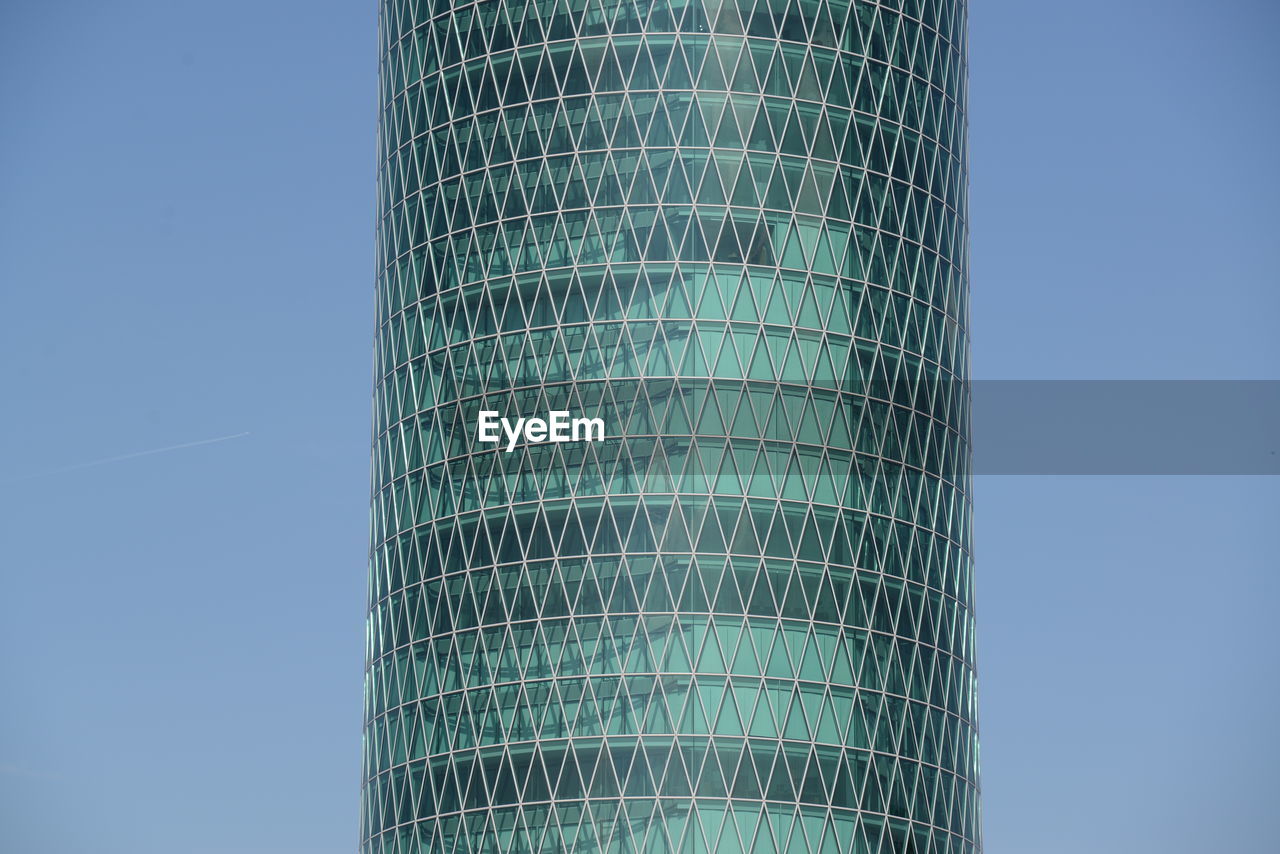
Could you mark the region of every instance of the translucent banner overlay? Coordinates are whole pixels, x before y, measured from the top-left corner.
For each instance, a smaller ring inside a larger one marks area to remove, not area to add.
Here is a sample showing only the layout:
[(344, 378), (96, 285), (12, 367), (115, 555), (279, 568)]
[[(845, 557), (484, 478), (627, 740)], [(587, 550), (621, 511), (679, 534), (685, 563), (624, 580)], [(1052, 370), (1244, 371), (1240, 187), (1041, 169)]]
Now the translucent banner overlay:
[(973, 464), (975, 474), (1153, 475), (1280, 475), (1280, 381), (1188, 380), (1135, 380), (1113, 381), (1081, 380), (1077, 381), (974, 381), (972, 385)]
[[(1280, 381), (894, 381), (822, 386), (703, 376), (699, 378), (622, 378), (509, 387), (443, 403), (392, 427), (389, 446), (411, 448), (401, 464), (408, 472), (424, 465), (431, 478), (500, 478), (536, 492), (546, 489), (548, 472), (562, 472), (567, 494), (590, 483), (603, 493), (684, 491), (776, 495), (797, 475), (805, 481), (833, 483), (841, 494), (852, 480), (915, 473), (955, 483), (973, 475), (1280, 475)], [(603, 441), (550, 442), (545, 435), (484, 443), (477, 432), (481, 418), (549, 418), (553, 413), (604, 421)]]

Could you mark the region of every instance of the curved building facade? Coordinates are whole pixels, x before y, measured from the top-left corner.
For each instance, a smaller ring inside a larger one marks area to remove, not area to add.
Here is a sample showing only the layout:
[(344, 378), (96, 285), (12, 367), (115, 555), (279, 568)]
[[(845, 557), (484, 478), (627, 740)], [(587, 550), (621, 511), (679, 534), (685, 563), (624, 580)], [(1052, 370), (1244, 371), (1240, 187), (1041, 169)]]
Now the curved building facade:
[[(978, 852), (980, 845), (968, 463), (965, 2), (957, 0), (384, 0), (381, 15), (381, 86), (375, 423), (361, 842), (367, 854), (422, 852)], [(481, 442), (483, 412), (511, 420), (557, 412), (601, 420), (603, 435), (555, 443), (536, 431)]]

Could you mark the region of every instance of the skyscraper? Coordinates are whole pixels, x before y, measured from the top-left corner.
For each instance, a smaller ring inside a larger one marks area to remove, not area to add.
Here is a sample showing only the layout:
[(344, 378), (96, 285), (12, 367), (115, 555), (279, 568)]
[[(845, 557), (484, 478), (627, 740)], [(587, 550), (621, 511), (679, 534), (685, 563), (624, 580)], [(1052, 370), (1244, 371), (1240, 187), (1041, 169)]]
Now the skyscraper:
[[(362, 842), (364, 852), (704, 851), (969, 852), (980, 850), (968, 464), (965, 2), (954, 0), (486, 0), (470, 3), (385, 0), (382, 8), (376, 379)], [(602, 420), (604, 437), (548, 442), (545, 430), (484, 442), (483, 418), (546, 417), (556, 412)]]

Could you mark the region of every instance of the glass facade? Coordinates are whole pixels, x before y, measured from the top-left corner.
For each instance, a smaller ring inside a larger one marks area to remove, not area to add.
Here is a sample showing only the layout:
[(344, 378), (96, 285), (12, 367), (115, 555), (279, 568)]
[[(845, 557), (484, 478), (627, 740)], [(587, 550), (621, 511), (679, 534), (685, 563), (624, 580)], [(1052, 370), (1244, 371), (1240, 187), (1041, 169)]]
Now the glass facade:
[[(381, 12), (381, 85), (375, 425), (361, 840), (367, 854), (438, 852), (680, 851), (969, 852), (980, 851), (968, 460), (965, 3), (961, 0), (384, 0)], [(477, 444), (479, 411), (514, 417), (560, 410), (606, 419), (604, 442)]]

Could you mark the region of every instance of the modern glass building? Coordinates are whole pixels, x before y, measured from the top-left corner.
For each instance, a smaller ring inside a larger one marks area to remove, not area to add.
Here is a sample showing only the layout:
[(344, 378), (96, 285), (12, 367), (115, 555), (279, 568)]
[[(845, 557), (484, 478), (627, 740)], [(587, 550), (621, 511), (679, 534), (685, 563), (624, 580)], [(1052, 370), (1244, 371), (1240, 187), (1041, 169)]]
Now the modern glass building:
[[(953, 0), (384, 0), (381, 15), (381, 86), (375, 423), (361, 846), (369, 854), (421, 852), (977, 852), (980, 848), (968, 459), (965, 2)], [(480, 411), (512, 418), (561, 411), (605, 420), (604, 441), (481, 443), (476, 436)]]

